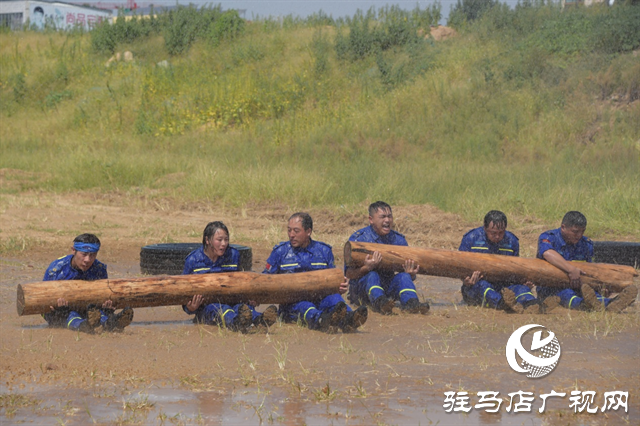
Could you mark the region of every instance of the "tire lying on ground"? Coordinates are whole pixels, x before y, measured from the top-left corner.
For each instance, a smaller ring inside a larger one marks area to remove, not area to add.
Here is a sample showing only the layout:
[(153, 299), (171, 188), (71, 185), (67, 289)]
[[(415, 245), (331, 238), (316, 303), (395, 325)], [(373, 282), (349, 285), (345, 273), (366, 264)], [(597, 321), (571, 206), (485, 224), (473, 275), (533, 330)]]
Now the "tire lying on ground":
[[(159, 244), (149, 245), (141, 248), (140, 257), (140, 266), (142, 274), (157, 275), (165, 274), (170, 275), (180, 275), (183, 271), (186, 257), (193, 251), (201, 247), (202, 243), (169, 243), (165, 244)], [(234, 244), (229, 244), (238, 250), (240, 255), (239, 266), (239, 271), (251, 271), (252, 263), (252, 250), (250, 247)]]
[(595, 241), (593, 241), (594, 247), (594, 262), (616, 264), (632, 266), (636, 268), (640, 266), (640, 243), (634, 242)]

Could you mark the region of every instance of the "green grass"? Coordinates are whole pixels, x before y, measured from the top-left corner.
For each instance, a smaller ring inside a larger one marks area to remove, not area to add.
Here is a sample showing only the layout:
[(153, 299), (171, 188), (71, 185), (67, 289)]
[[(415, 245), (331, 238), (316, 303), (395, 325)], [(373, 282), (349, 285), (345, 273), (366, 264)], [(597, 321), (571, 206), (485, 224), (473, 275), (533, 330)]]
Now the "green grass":
[[(234, 206), (256, 203), (282, 202), (299, 206), (349, 206), (382, 199), (394, 204), (429, 203), (476, 221), (494, 207), (510, 214), (534, 216), (555, 224), (567, 210), (580, 210), (588, 216), (591, 236), (640, 235), (640, 61), (625, 49), (613, 53), (579, 45), (568, 52), (549, 44), (554, 26), (517, 31), (516, 24), (503, 24), (522, 16), (506, 14), (467, 24), (457, 38), (443, 42), (417, 40), (356, 59), (338, 59), (334, 44), (338, 28), (299, 23), (282, 27), (268, 20), (247, 24), (241, 36), (215, 46), (205, 40), (196, 40), (185, 54), (169, 56), (162, 35), (153, 33), (117, 47), (116, 51), (132, 50), (136, 61), (104, 67), (109, 55), (94, 53), (89, 35), (25, 32), (0, 34), (0, 152), (0, 168), (18, 169), (44, 176), (0, 189), (3, 193), (34, 189), (52, 191), (152, 189), (182, 200), (207, 200)], [(549, 18), (555, 10), (541, 7), (525, 13)], [(600, 19), (608, 11), (594, 10), (575, 19)], [(155, 65), (166, 58), (169, 68)]]

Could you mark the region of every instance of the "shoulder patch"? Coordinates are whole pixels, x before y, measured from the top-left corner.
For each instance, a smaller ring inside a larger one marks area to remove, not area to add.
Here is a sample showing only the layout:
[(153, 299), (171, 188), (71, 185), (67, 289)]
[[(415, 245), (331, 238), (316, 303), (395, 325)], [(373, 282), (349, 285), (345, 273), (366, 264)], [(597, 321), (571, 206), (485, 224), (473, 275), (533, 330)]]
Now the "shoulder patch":
[(462, 236), (465, 237), (466, 237), (474, 232), (477, 229), (473, 229), (468, 231)]
[(283, 241), (281, 242), (276, 244), (273, 248), (273, 250), (274, 250), (286, 244), (287, 242), (288, 241)]
[(315, 240), (315, 242), (321, 245), (330, 249), (332, 248), (332, 246), (324, 242)]
[(351, 235), (350, 239), (354, 239), (359, 237), (360, 236), (364, 233), (364, 229), (361, 229), (356, 231)]

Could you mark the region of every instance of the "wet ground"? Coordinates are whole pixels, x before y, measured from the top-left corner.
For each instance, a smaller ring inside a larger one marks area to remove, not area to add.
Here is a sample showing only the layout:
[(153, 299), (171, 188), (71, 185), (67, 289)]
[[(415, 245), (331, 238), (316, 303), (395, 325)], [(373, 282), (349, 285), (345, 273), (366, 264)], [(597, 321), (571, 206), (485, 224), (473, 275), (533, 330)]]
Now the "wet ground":
[[(83, 231), (99, 232), (104, 245), (98, 258), (109, 265), (110, 278), (139, 277), (139, 252), (141, 245), (172, 241), (196, 242), (207, 221), (221, 218), (231, 227), (233, 241), (254, 248), (254, 270), (260, 270), (274, 243), (285, 238), (284, 221), (293, 211), (284, 208), (215, 211), (211, 206), (172, 206), (167, 201), (125, 200), (119, 195), (99, 199), (80, 194), (52, 197), (36, 194), (0, 198), (3, 252), (0, 256), (0, 424), (248, 424), (321, 425), (420, 424), (473, 425), (482, 424), (571, 425), (640, 424), (640, 312), (636, 304), (621, 314), (572, 312), (561, 309), (549, 315), (514, 315), (462, 305), (458, 280), (419, 276), (416, 284), (421, 297), (431, 301), (432, 311), (427, 317), (402, 314), (386, 317), (374, 314), (356, 334), (322, 334), (294, 324), (277, 324), (268, 330), (256, 330), (244, 335), (213, 327), (193, 325), (179, 307), (136, 309), (133, 324), (120, 334), (89, 335), (46, 327), (40, 316), (17, 317), (15, 305), (16, 284), (39, 281), (49, 262), (67, 253), (72, 237)], [(516, 328), (535, 322), (556, 333), (562, 349), (561, 360), (551, 375), (532, 380), (511, 370), (505, 358), (506, 341)], [(395, 218), (412, 244), (454, 249), (465, 229), (474, 226), (427, 206), (398, 207)], [(364, 214), (312, 210), (319, 239), (330, 242), (341, 265), (340, 247), (351, 231), (363, 226)], [(447, 413), (444, 392), (453, 392), (459, 404), (466, 395), (472, 408), (483, 391), (495, 391), (502, 402), (497, 414), (479, 408)], [(532, 250), (538, 230), (548, 226), (523, 218), (511, 225), (520, 236), (525, 253)], [(598, 413), (573, 413), (571, 391), (595, 392), (593, 402), (587, 408), (599, 407)], [(628, 408), (602, 410), (605, 392), (628, 391)], [(529, 392), (531, 407), (523, 405), (516, 394), (509, 410), (510, 393)], [(540, 397), (553, 391), (567, 395), (549, 398), (542, 414)]]

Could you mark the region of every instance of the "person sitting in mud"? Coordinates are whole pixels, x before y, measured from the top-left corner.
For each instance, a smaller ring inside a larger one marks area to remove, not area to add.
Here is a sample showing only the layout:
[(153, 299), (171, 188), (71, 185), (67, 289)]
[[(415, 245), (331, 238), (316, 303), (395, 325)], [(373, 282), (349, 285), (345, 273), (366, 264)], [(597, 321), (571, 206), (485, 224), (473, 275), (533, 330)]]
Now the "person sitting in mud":
[[(307, 213), (299, 212), (292, 215), (288, 221), (288, 233), (289, 241), (281, 242), (274, 247), (268, 259), (263, 273), (274, 274), (295, 273), (334, 268), (334, 258), (330, 245), (312, 239), (313, 223), (311, 216)], [(363, 306), (354, 311), (344, 302), (341, 295), (347, 291), (348, 283), (346, 277), (340, 288), (340, 294), (336, 293), (325, 297), (319, 300), (302, 300), (295, 303), (280, 305), (280, 314), (286, 322), (292, 322), (303, 321), (310, 329), (333, 333), (339, 329), (345, 332), (353, 332), (367, 321), (368, 309)]]
[[(419, 269), (419, 265), (412, 260), (407, 260), (403, 266), (405, 272), (397, 273), (377, 268), (383, 257), (378, 251), (366, 256), (363, 266), (358, 268), (346, 267), (346, 276), (350, 279), (349, 286), (349, 301), (358, 306), (368, 304), (377, 312), (386, 315), (392, 314), (396, 299), (400, 301), (402, 310), (408, 313), (428, 314), (430, 307), (427, 302), (420, 302), (413, 282)], [(393, 216), (391, 207), (383, 201), (378, 201), (369, 205), (369, 226), (359, 230), (352, 234), (348, 241), (407, 246), (408, 244), (403, 235), (393, 230)]]
[[(484, 279), (480, 271), (474, 271), (472, 275), (465, 278), (461, 290), (464, 302), (469, 305), (529, 314), (547, 312), (558, 306), (559, 298), (554, 296), (546, 299), (545, 304), (541, 304), (531, 291), (533, 283), (527, 281), (523, 284), (503, 283), (490, 283)], [(484, 225), (467, 232), (463, 237), (458, 251), (512, 256), (519, 256), (519, 240), (514, 234), (506, 230), (507, 224), (507, 217), (502, 211), (492, 210), (487, 213), (484, 218)]]
[[(58, 298), (56, 307), (50, 306), (51, 312), (42, 315), (51, 327), (61, 327), (88, 333), (93, 333), (97, 327), (102, 326), (104, 331), (121, 331), (130, 324), (133, 318), (133, 309), (126, 307), (120, 313), (116, 315), (112, 300), (106, 300), (99, 309), (96, 305), (90, 305), (85, 309), (75, 307), (70, 309), (68, 301), (63, 298)], [(106, 265), (96, 259), (101, 243), (97, 236), (93, 234), (81, 234), (74, 239), (72, 250), (73, 254), (61, 257), (50, 264), (44, 275), (43, 281), (66, 280), (79, 280), (90, 281), (108, 278)]]
[[(192, 299), (188, 304), (183, 306), (184, 311), (190, 315), (195, 315), (194, 322), (203, 324), (216, 325), (235, 331), (246, 332), (251, 325), (268, 327), (274, 324), (277, 319), (277, 308), (273, 305), (268, 307), (262, 314), (255, 310), (256, 302), (237, 304), (233, 306), (222, 303), (204, 303), (203, 295), (194, 295)], [(238, 250), (229, 245), (229, 230), (221, 221), (215, 221), (207, 224), (204, 230), (202, 247), (195, 250), (188, 255), (185, 261), (183, 275), (228, 272), (239, 271), (239, 260), (240, 256)]]
[(553, 296), (558, 296), (563, 307), (580, 310), (620, 312), (635, 301), (638, 291), (634, 285), (628, 286), (614, 298), (603, 297), (590, 286), (581, 282), (581, 277), (584, 273), (576, 262), (592, 262), (593, 254), (593, 244), (591, 240), (584, 236), (587, 224), (587, 219), (583, 214), (577, 211), (570, 211), (563, 217), (560, 228), (544, 232), (539, 236), (537, 257), (545, 260), (566, 273), (570, 281), (570, 288), (558, 288), (543, 286), (538, 286), (538, 296), (542, 299)]

